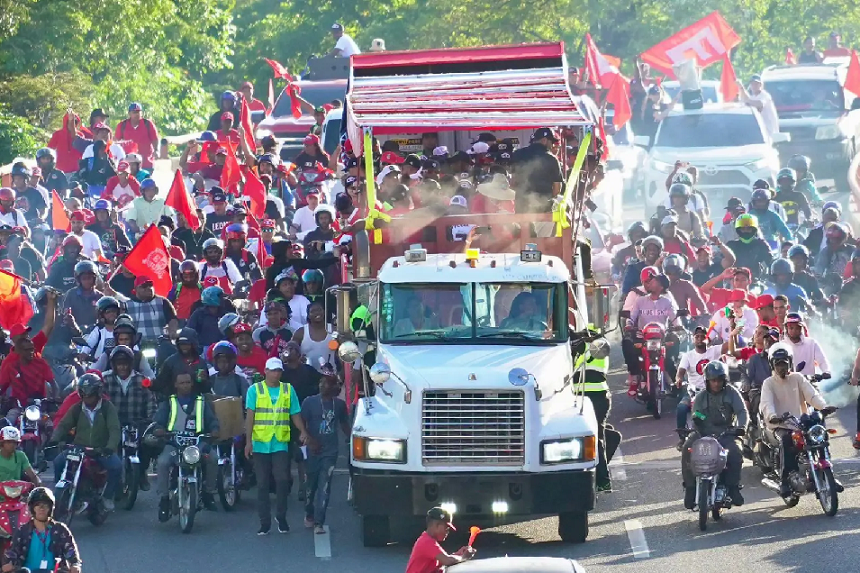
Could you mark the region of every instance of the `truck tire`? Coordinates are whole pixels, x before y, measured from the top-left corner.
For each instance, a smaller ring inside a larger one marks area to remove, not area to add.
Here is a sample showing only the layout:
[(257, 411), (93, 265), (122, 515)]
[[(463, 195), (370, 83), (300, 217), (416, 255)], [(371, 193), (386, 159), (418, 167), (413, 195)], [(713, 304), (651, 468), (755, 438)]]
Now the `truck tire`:
[(582, 543), (586, 541), (589, 532), (588, 517), (588, 512), (567, 512), (559, 514), (558, 532), (559, 536), (563, 541), (571, 543)]
[(362, 539), (364, 547), (381, 547), (386, 545), (390, 539), (390, 526), (388, 516), (370, 515), (366, 515), (362, 517)]

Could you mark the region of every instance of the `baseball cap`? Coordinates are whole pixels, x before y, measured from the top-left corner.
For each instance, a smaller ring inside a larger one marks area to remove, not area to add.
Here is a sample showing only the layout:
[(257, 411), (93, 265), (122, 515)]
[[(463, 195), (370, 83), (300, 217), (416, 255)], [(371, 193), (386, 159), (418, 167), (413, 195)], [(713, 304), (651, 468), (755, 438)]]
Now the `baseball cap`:
[(710, 254), (711, 253), (711, 249), (709, 245), (702, 245), (696, 248), (696, 253), (703, 251), (704, 251)]
[(648, 95), (659, 95), (661, 92), (660, 87), (656, 86), (651, 86), (648, 91)]
[(265, 370), (283, 370), (284, 368), (281, 359), (274, 357), (266, 360), (265, 366)]
[(551, 128), (545, 127), (536, 130), (533, 135), (533, 140), (537, 140), (547, 138), (555, 142), (559, 141), (557, 134)]
[(219, 190), (217, 191), (213, 191), (209, 194), (213, 203), (223, 203), (227, 201), (227, 197), (223, 190)]
[(746, 275), (751, 281), (752, 278), (750, 269), (749, 269), (745, 267), (736, 267), (734, 270), (733, 276), (737, 276), (738, 274), (742, 274)]
[(359, 178), (355, 176), (347, 176), (344, 181), (344, 188), (348, 188), (359, 183)]
[(423, 161), (422, 166), (427, 170), (440, 170), (441, 166), (440, 162), (436, 159), (430, 158)]
[(457, 531), (452, 522), (453, 518), (451, 513), (447, 510), (440, 507), (432, 507), (427, 513), (427, 520), (442, 521), (452, 530)]
[(410, 154), (405, 157), (403, 163), (420, 170), (422, 164), (421, 158), (418, 155), (414, 154)]
[(437, 146), (433, 151), (432, 155), (438, 159), (445, 159), (448, 157), (449, 153), (447, 146)]
[[(470, 149), (468, 153), (473, 154), (481, 154), (488, 153), (490, 148), (489, 144), (483, 141), (478, 141), (473, 144)], [(550, 137), (545, 135), (541, 137)], [(537, 135), (535, 139), (538, 139)]]
[(129, 163), (126, 161), (121, 161), (117, 163), (116, 171), (119, 173), (123, 172), (127, 173), (129, 171), (130, 167)]
[(737, 302), (746, 301), (747, 292), (741, 289), (732, 289), (730, 296), (730, 302)]
[(134, 285), (134, 289), (144, 285), (149, 284), (154, 284), (153, 281), (150, 277), (143, 275), (145, 276), (139, 276), (135, 278)]
[(380, 158), (380, 162), (384, 164), (392, 164), (396, 165), (404, 163), (404, 158), (392, 151), (387, 151), (382, 153)]
[(86, 219), (85, 213), (81, 210), (76, 210), (70, 214), (70, 220), (73, 221), (85, 221)]
[(226, 148), (224, 147), (219, 147), (216, 151), (216, 155), (227, 155), (228, 153)]
[(301, 346), (296, 342), (292, 340), (291, 340), (286, 344), (286, 349), (287, 351), (291, 350), (295, 350), (300, 353), (301, 353)]
[(760, 74), (753, 74), (750, 79), (750, 82), (761, 82), (762, 80), (762, 78)]
[(322, 192), (321, 185), (317, 184), (306, 187), (304, 190), (306, 196), (311, 195), (318, 195)]
[(90, 115), (90, 120), (91, 122), (94, 117), (102, 117), (109, 118), (110, 116), (109, 114), (105, 112), (102, 108), (96, 108), (94, 109), (93, 109)]
[(734, 210), (740, 207), (744, 207), (744, 203), (740, 198), (736, 197), (730, 197), (727, 202), (725, 209), (729, 211)]
[(234, 116), (233, 113), (228, 111), (229, 112), (224, 112), (221, 116), (221, 121), (230, 120), (234, 120)]
[(707, 335), (707, 330), (708, 329), (703, 326), (699, 325), (694, 330), (694, 335), (703, 334), (703, 335)]
[(267, 303), (265, 307), (265, 312), (273, 311), (285, 311), (285, 307), (282, 302), (273, 300)]
[(235, 325), (232, 329), (233, 334), (238, 334), (243, 333), (252, 332), (252, 328), (248, 323), (240, 322)]
[(306, 145), (319, 144), (320, 140), (318, 136), (314, 134), (309, 134), (304, 138), (303, 143)]
[(762, 295), (758, 296), (755, 302), (754, 307), (756, 310), (771, 306), (774, 304), (774, 296), (767, 294)]
[(343, 26), (339, 23), (335, 23), (331, 26), (331, 30), (336, 31), (343, 31)]
[(456, 206), (464, 208), (468, 208), (468, 204), (466, 198), (461, 195), (455, 195), (451, 197), (449, 204), (451, 206)]
[(271, 228), (273, 229), (276, 225), (276, 224), (275, 220), (271, 219), (265, 219), (260, 222), (260, 224), (262, 229)]
[(459, 151), (449, 158), (449, 162), (460, 162), (471, 163), (472, 159), (470, 155), (464, 151)]
[(14, 338), (24, 334), (28, 333), (32, 330), (31, 327), (25, 326), (19, 323), (15, 323), (17, 324), (12, 325), (9, 331), (10, 338), (14, 339)]
[(143, 108), (141, 104), (137, 102), (134, 102), (129, 105), (128, 110), (130, 112), (139, 111), (143, 111)]
[(668, 215), (663, 218), (663, 219), (661, 223), (661, 226), (663, 226), (671, 224), (676, 224), (678, 223), (678, 219), (676, 216), (672, 215)]
[(109, 126), (103, 122), (97, 122), (97, 123), (93, 125), (92, 129), (95, 130), (100, 130), (105, 129), (109, 131), (112, 129)]

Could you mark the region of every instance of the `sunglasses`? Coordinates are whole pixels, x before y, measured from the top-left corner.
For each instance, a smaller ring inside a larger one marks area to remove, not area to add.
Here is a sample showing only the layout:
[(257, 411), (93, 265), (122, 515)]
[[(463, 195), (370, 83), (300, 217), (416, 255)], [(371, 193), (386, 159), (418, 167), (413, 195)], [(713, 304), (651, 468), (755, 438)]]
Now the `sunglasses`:
[(263, 227), (261, 228), (262, 232), (274, 232), (274, 227)]

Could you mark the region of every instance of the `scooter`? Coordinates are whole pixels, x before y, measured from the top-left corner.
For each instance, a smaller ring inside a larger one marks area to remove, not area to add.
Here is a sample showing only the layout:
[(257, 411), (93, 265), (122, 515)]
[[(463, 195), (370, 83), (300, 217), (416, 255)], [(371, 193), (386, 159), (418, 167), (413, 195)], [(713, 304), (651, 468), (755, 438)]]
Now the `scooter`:
[(0, 552), (5, 552), (11, 543), (12, 539), (21, 526), (29, 522), (30, 518), (27, 497), (35, 484), (25, 481), (13, 480), (11, 481), (0, 482), (0, 494), (2, 494), (2, 501), (0, 501)]

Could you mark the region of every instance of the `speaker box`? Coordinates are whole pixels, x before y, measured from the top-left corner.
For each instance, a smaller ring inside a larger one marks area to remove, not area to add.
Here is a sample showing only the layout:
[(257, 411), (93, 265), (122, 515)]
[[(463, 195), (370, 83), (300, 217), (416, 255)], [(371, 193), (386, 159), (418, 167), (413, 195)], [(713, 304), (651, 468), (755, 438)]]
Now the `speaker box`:
[(703, 90), (700, 89), (696, 90), (686, 90), (682, 91), (682, 105), (685, 110), (695, 110), (702, 109), (704, 101), (702, 91)]

